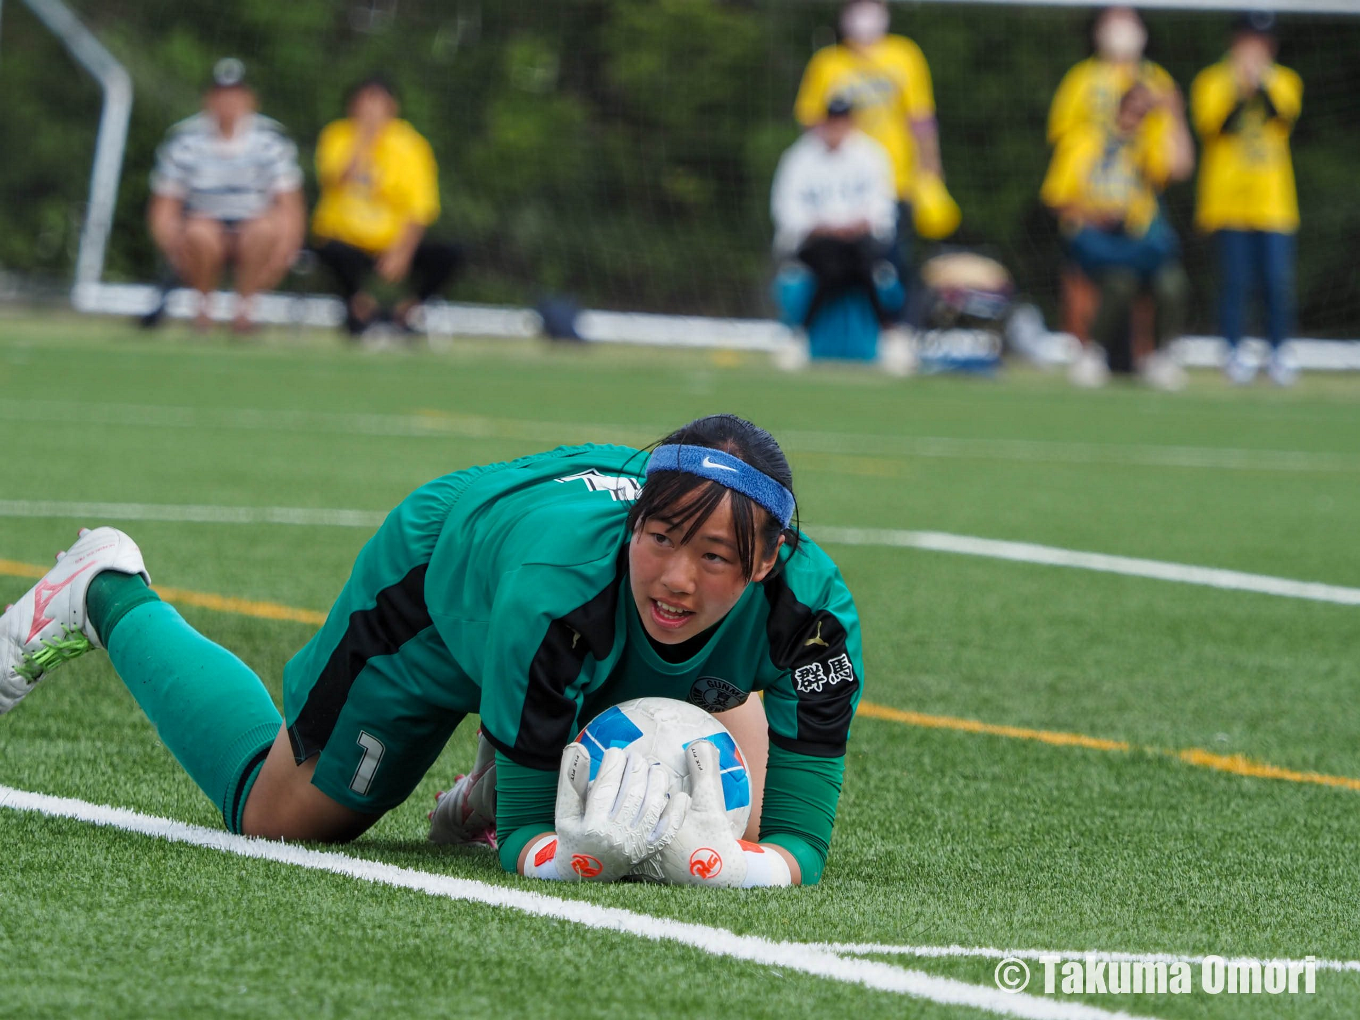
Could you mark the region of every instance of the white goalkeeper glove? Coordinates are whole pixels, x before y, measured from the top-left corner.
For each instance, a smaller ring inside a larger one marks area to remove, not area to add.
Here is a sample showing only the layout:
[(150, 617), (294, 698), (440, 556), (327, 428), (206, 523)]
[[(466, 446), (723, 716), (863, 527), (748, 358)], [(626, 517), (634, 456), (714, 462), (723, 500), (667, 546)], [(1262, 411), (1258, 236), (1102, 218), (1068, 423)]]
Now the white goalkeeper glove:
[(451, 790), (437, 794), (435, 810), (429, 814), (430, 829), (428, 838), (432, 843), (496, 847), (496, 766), (495, 749), (479, 730), (477, 754), (472, 770), (467, 774), (457, 778)]
[(686, 752), (690, 784), (688, 809), (678, 832), (654, 858), (644, 861), (634, 872), (637, 876), (672, 884), (720, 887), (788, 886), (792, 884), (792, 876), (787, 863), (776, 850), (740, 840), (733, 833), (726, 809), (721, 777), (719, 751), (711, 741), (699, 740), (690, 744)]
[[(611, 881), (628, 875), (634, 866), (650, 857), (672, 840), (684, 814), (688, 799), (684, 794), (669, 797), (667, 773), (664, 767), (614, 747), (606, 750), (594, 783), (589, 782), (590, 755), (582, 745), (573, 742), (564, 750), (559, 778), (555, 818), (556, 844), (550, 863), (559, 879)], [(548, 845), (535, 846), (525, 863), (532, 864), (547, 856)], [(547, 859), (531, 872), (547, 878)]]

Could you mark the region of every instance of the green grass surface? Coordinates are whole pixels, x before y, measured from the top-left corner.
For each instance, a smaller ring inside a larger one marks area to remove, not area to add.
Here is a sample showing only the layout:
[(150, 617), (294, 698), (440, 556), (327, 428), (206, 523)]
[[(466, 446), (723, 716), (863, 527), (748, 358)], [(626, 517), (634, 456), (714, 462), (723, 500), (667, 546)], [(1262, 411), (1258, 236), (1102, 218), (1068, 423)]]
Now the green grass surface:
[[(245, 345), (171, 329), (151, 337), (96, 320), (0, 318), (0, 416), (7, 438), (5, 499), (386, 509), (430, 476), (589, 438), (646, 443), (696, 414), (734, 410), (770, 428), (791, 453), (805, 524), (938, 530), (1360, 586), (1360, 379), (1308, 378), (1296, 391), (1230, 390), (1215, 376), (1196, 375), (1188, 392), (1169, 397), (1126, 386), (1089, 394), (1042, 375), (900, 381), (846, 368), (778, 376), (760, 356), (462, 342), (446, 352), (374, 355), (342, 349), (329, 334), (271, 334)], [(1222, 774), (1155, 753), (1097, 751), (863, 718), (856, 723), (832, 859), (818, 888), (730, 895), (644, 886), (551, 888), (551, 893), (783, 940), (1360, 959), (1360, 791)], [(0, 809), (0, 1016), (520, 1016), (524, 1015), (973, 1017), (979, 1014), (633, 938)], [(1110, 738), (1141, 748), (1198, 748), (1331, 775), (1360, 777), (1359, 608), (922, 551), (828, 545), (856, 596), (865, 629), (865, 700), (903, 710)], [(102, 655), (68, 666), (0, 722), (0, 783), (218, 826), (212, 807), (176, 767)], [(326, 610), (367, 534), (362, 528), (114, 522), (136, 535), (158, 584)], [(471, 760), (471, 727), (463, 727), (416, 795), (345, 853), (511, 886), (490, 856), (424, 844), (429, 800)], [(1315, 997), (1059, 997), (1134, 1014), (1172, 1018), (1353, 1017), (1360, 1013), (1360, 973), (1321, 972)], [(255, 667), (277, 698), (282, 665), (310, 634), (306, 627), (186, 607), (185, 618)], [(45, 563), (83, 521), (0, 516), (0, 560)], [(990, 987), (994, 960), (882, 959)], [(0, 575), (0, 600), (16, 598), (32, 581)]]

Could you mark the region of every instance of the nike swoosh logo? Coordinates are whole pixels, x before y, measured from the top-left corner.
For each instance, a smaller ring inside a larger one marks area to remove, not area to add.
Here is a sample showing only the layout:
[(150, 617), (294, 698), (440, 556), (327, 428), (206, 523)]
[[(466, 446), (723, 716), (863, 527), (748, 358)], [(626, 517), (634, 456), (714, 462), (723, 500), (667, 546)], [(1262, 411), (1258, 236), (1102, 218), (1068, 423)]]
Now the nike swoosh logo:
[(714, 462), (706, 455), (703, 459), (701, 463), (704, 468), (715, 469), (737, 473), (737, 469), (732, 467)]

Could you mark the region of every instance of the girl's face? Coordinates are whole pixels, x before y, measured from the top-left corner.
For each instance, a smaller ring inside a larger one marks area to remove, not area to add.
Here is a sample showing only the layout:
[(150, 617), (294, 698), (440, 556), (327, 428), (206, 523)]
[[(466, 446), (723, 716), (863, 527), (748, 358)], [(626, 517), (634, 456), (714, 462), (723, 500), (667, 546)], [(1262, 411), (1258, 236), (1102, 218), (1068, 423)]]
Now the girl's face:
[[(635, 530), (629, 549), (630, 584), (635, 603), (648, 635), (661, 644), (677, 644), (697, 635), (719, 622), (737, 603), (748, 585), (737, 557), (735, 533), (729, 496), (721, 503), (688, 544), (680, 544), (690, 522), (679, 524), (660, 518), (649, 519)], [(757, 558), (752, 581), (763, 581), (775, 564), (782, 536), (767, 559)]]

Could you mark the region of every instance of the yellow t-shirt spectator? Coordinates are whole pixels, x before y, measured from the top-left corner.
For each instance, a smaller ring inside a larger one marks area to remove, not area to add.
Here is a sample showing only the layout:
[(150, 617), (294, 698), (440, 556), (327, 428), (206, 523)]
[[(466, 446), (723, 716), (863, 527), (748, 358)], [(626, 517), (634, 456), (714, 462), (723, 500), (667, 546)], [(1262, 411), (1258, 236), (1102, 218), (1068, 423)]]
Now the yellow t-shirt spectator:
[(336, 240), (376, 254), (388, 249), (398, 238), (407, 224), (413, 222), (423, 227), (433, 223), (440, 213), (436, 162), (428, 142), (407, 122), (396, 118), (385, 125), (378, 134), (367, 156), (347, 179), (344, 174), (353, 161), (358, 137), (354, 120), (342, 119), (325, 126), (317, 143), (316, 164), (321, 193), (313, 218), (312, 229), (319, 238)]
[(1042, 186), (1041, 197), (1045, 204), (1055, 210), (1076, 211), (1077, 219), (1064, 224), (1069, 229), (1080, 227), (1083, 217), (1115, 218), (1122, 220), (1126, 233), (1136, 237), (1144, 235), (1158, 213), (1157, 193), (1165, 186), (1170, 171), (1168, 147), (1154, 142), (1141, 128), (1128, 138), (1122, 138), (1109, 128), (1088, 122), (1070, 129), (1058, 145)]
[(1203, 230), (1254, 230), (1290, 233), (1297, 230), (1299, 219), (1296, 189), (1288, 138), (1301, 110), (1303, 84), (1297, 72), (1272, 64), (1263, 75), (1261, 91), (1246, 101), (1241, 100), (1233, 69), (1226, 60), (1203, 70), (1194, 80), (1191, 91), (1192, 121), (1204, 144), (1198, 184), (1196, 224)]
[[(1074, 65), (1062, 79), (1051, 103), (1048, 124), (1048, 142), (1055, 147), (1069, 131), (1084, 124), (1093, 123), (1104, 128), (1112, 125), (1122, 96), (1136, 83), (1142, 82), (1157, 97), (1175, 90), (1174, 80), (1161, 66), (1151, 61), (1143, 60), (1136, 65), (1116, 63), (1093, 56)], [(1158, 108), (1149, 114), (1140, 130), (1154, 137), (1165, 138), (1170, 124), (1167, 112)]]
[(807, 128), (823, 120), (829, 99), (840, 95), (853, 102), (855, 125), (876, 140), (887, 150), (894, 168), (895, 185), (900, 198), (910, 199), (914, 185), (916, 154), (909, 123), (934, 117), (935, 109), (930, 71), (922, 52), (914, 42), (902, 36), (888, 35), (860, 50), (844, 45), (827, 46), (813, 55), (804, 73), (794, 107), (795, 118)]

